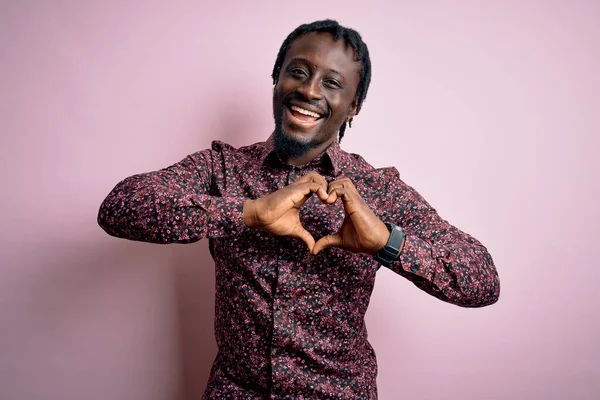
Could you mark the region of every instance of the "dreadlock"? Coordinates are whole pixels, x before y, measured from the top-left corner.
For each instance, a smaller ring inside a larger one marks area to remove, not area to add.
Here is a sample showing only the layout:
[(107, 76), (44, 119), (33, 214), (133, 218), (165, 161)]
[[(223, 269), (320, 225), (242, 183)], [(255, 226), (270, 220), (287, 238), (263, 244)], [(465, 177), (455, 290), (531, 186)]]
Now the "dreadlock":
[[(357, 104), (356, 115), (360, 111), (368, 90), (371, 79), (371, 65), (368, 48), (357, 31), (340, 25), (337, 21), (328, 19), (326, 20), (318, 21), (308, 24), (301, 25), (289, 34), (281, 46), (276, 59), (272, 74), (273, 84), (277, 84), (281, 68), (287, 52), (292, 43), (301, 36), (313, 32), (325, 32), (332, 33), (335, 42), (342, 38), (352, 47), (355, 53), (355, 60), (360, 61), (361, 65), (359, 73), (360, 79), (356, 94)], [(339, 130), (339, 142), (343, 138), (346, 128), (346, 122), (344, 121)], [(351, 127), (352, 117), (348, 122), (348, 126)]]

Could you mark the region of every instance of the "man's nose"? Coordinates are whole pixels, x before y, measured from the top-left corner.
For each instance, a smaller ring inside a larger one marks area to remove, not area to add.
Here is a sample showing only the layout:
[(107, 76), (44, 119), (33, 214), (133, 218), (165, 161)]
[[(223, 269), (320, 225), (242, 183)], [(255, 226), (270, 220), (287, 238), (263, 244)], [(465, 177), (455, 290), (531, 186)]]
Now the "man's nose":
[(317, 100), (322, 98), (322, 93), (319, 81), (314, 75), (304, 81), (297, 90), (307, 99), (310, 100)]

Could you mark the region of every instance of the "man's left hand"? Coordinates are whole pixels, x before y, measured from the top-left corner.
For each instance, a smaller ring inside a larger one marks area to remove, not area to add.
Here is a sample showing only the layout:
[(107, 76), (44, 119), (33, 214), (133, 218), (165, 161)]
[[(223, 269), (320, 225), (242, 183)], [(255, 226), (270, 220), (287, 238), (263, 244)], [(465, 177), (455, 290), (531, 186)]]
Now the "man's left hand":
[(347, 178), (343, 178), (332, 182), (328, 186), (328, 198), (322, 202), (328, 204), (332, 204), (336, 202), (339, 197), (342, 200), (345, 212), (345, 217), (341, 229), (336, 233), (323, 237), (317, 241), (313, 248), (312, 253), (316, 254), (323, 249), (330, 247), (339, 247), (357, 253), (365, 253), (373, 255), (385, 246), (389, 238), (389, 231), (385, 224), (378, 218), (364, 201), (358, 192), (351, 180)]

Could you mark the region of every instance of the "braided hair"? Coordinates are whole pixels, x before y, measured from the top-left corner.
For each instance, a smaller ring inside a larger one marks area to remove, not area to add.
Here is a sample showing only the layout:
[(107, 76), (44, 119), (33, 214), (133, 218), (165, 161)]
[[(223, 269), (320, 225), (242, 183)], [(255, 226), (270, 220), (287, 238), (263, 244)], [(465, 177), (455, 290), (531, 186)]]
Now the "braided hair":
[[(313, 32), (327, 32), (332, 34), (335, 42), (342, 38), (352, 47), (355, 53), (355, 60), (360, 61), (361, 65), (359, 73), (360, 79), (356, 94), (357, 104), (356, 115), (360, 111), (368, 90), (371, 79), (371, 63), (368, 48), (358, 32), (352, 29), (342, 26), (335, 20), (326, 19), (308, 24), (302, 24), (287, 36), (280, 48), (276, 59), (272, 74), (273, 84), (277, 84), (282, 65), (288, 50), (291, 45), (295, 40), (304, 35)], [(339, 142), (343, 138), (346, 128), (346, 122), (344, 121), (339, 130)], [(352, 117), (348, 122), (348, 126), (351, 127)]]

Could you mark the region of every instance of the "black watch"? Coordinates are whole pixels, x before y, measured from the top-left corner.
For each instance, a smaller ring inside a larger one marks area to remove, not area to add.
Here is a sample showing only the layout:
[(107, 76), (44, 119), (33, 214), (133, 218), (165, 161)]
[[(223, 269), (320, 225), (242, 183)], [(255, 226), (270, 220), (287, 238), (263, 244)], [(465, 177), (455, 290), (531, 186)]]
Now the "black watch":
[(385, 246), (378, 252), (374, 255), (374, 259), (384, 266), (389, 266), (394, 261), (398, 258), (406, 236), (405, 232), (399, 227), (395, 225), (388, 223), (384, 223), (390, 232), (390, 236)]

